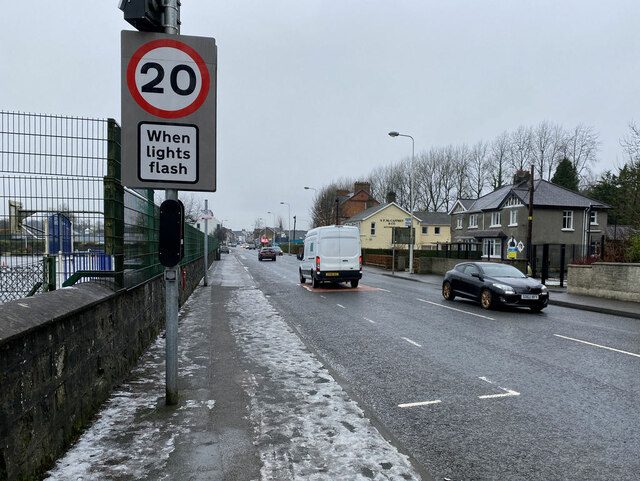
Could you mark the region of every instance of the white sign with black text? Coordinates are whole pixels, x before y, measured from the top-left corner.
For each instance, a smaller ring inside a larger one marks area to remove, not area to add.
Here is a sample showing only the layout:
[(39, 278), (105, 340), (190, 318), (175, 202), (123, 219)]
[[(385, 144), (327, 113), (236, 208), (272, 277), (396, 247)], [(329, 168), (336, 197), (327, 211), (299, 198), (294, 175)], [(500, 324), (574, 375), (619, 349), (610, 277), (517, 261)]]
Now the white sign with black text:
[(194, 125), (141, 122), (138, 127), (139, 140), (138, 141), (139, 149), (138, 176), (141, 181), (161, 181), (183, 183), (196, 183), (198, 179), (198, 127)]

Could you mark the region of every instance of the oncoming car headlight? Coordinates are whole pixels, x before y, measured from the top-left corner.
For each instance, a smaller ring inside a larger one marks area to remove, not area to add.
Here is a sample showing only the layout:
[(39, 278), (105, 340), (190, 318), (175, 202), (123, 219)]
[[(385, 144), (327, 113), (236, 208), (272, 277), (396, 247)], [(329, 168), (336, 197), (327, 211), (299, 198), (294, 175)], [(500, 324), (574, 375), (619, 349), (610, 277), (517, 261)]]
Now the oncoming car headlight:
[(497, 283), (493, 283), (492, 286), (503, 291), (504, 291), (505, 294), (516, 294), (512, 286)]

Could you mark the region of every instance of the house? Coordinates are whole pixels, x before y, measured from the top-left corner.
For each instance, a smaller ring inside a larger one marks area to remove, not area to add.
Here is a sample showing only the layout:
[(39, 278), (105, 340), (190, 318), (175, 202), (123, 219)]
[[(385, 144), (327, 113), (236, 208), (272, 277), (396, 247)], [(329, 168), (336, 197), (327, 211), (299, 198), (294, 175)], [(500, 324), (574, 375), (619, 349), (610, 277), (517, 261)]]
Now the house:
[[(411, 213), (394, 202), (386, 202), (369, 208), (345, 220), (344, 224), (359, 227), (362, 249), (391, 249), (394, 241), (392, 234), (394, 230), (396, 235), (395, 241), (396, 245), (405, 248), (409, 242), (409, 224), (411, 217)], [(436, 242), (448, 242), (450, 238), (450, 216), (445, 213), (415, 212), (413, 218), (415, 240), (414, 244), (416, 249), (435, 249)]]
[(355, 182), (353, 192), (351, 193), (346, 190), (338, 190), (336, 194), (338, 205), (338, 223), (341, 223), (345, 219), (349, 218), (369, 208), (380, 204), (376, 199), (371, 196), (370, 189), (370, 183), (366, 182)]
[[(472, 243), (471, 250), (481, 249), (483, 258), (494, 259), (527, 259), (527, 246), (530, 191), (529, 172), (518, 172), (514, 178), (514, 183), (500, 188), (478, 199), (459, 199), (450, 211), (452, 242)], [(608, 205), (547, 181), (540, 179), (534, 181), (532, 212), (532, 245), (541, 244), (559, 244), (580, 246), (583, 256), (587, 254), (589, 247), (593, 253), (604, 238), (606, 230)]]

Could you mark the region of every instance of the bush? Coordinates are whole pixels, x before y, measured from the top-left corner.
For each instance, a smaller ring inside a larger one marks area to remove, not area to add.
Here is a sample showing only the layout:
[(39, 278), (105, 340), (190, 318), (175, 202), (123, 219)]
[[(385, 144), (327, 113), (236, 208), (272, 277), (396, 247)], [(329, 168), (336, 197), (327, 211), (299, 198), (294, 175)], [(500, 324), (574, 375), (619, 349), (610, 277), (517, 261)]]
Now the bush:
[(629, 251), (630, 261), (635, 263), (640, 262), (640, 235), (636, 235), (629, 238)]
[(598, 255), (592, 255), (590, 256), (586, 256), (574, 259), (574, 260), (570, 262), (570, 264), (577, 265), (590, 265), (596, 262), (602, 261)]

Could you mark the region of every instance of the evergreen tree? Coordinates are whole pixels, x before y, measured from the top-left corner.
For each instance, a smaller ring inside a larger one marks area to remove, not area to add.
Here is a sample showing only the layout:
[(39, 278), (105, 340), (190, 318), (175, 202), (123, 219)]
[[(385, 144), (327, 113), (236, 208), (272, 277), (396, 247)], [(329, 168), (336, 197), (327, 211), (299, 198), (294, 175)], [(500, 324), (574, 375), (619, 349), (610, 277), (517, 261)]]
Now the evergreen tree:
[(579, 180), (577, 171), (571, 161), (565, 157), (559, 163), (551, 180), (552, 183), (569, 189), (578, 192), (579, 186)]

